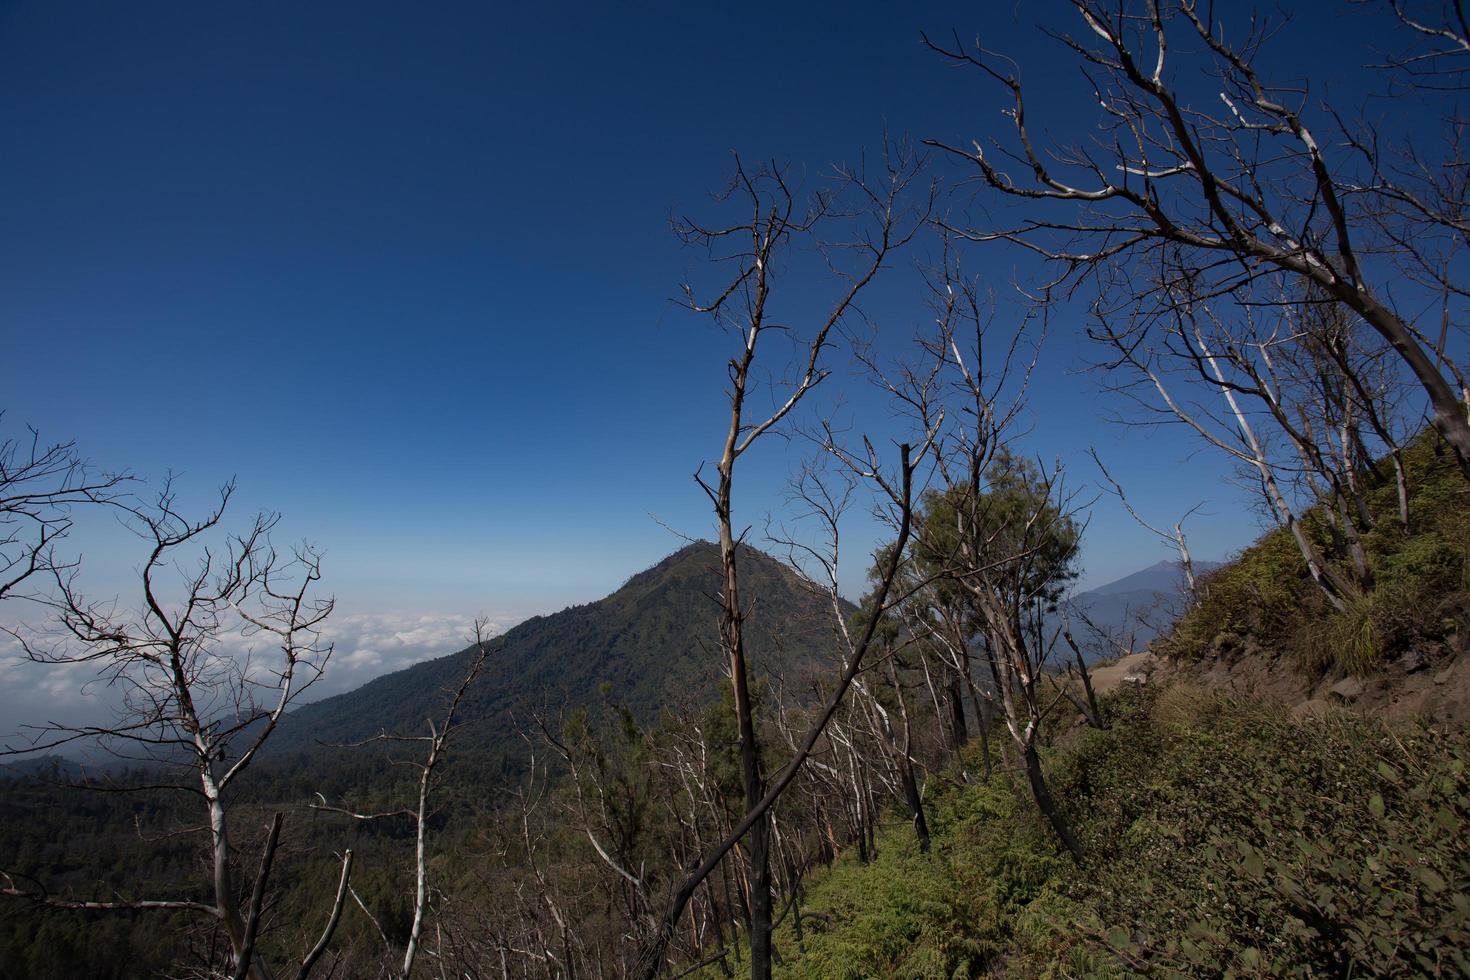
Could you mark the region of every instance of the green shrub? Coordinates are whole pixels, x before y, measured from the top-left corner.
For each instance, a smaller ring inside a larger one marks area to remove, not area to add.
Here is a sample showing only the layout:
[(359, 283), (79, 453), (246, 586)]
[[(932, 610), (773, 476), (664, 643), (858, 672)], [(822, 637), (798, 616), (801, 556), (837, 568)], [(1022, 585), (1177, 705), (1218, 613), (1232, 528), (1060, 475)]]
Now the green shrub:
[[(1376, 524), (1362, 539), (1373, 578), (1372, 588), (1348, 595), (1342, 612), (1334, 609), (1313, 585), (1296, 544), (1284, 529), (1270, 531), (1231, 563), (1203, 578), (1202, 598), (1181, 619), (1171, 634), (1155, 642), (1155, 649), (1168, 656), (1189, 660), (1235, 655), (1249, 649), (1262, 649), (1283, 656), (1309, 674), (1335, 669), (1358, 677), (1372, 672), (1394, 654), (1418, 644), (1434, 644), (1465, 624), (1457, 618), (1439, 621), (1435, 610), (1463, 604), (1470, 587), (1470, 502), (1462, 475), (1447, 456), (1435, 455), (1432, 434), (1418, 439), (1404, 451), (1410, 487), (1410, 533), (1406, 535), (1399, 522), (1396, 491), (1389, 466), (1383, 464), (1381, 480), (1367, 495)], [(1303, 526), (1325, 554), (1331, 555), (1331, 536), (1319, 509), (1303, 516)], [(1356, 574), (1344, 555), (1333, 563), (1343, 581), (1352, 581)]]
[[(1299, 726), (1266, 707), (1233, 703), (1199, 693), (1170, 691), (1141, 725), (1140, 718), (1083, 746), (1061, 774), (1068, 793), (1090, 786), (1083, 823), (1097, 874), (1074, 892), (1094, 914), (1073, 924), (1093, 955), (1111, 955), (1117, 966), (1188, 975), (1346, 975), (1390, 973), (1458, 975), (1470, 965), (1462, 952), (1470, 941), (1470, 905), (1462, 895), (1470, 880), (1470, 804), (1465, 781), (1466, 739), (1434, 733), (1401, 734), (1362, 719), (1340, 718)], [(1062, 951), (1045, 947), (1033, 954), (1033, 966), (1052, 961)], [(1166, 701), (1189, 698), (1183, 709)]]
[[(919, 855), (906, 820), (896, 815), (883, 827), (878, 859), (864, 866), (847, 857), (809, 884), (807, 932), (799, 945), (789, 922), (777, 934), (785, 977), (1008, 975), (1028, 977), (1470, 975), (1470, 733), (1394, 728), (1347, 714), (1297, 723), (1275, 709), (1177, 686), (1161, 692), (1126, 690), (1108, 700), (1109, 731), (1085, 729), (1045, 758), (1054, 794), (1067, 812), (1088, 859), (1081, 870), (1059, 852), (1028, 798), (997, 758), (991, 783), (967, 786), (931, 778), (928, 800), (934, 849)], [(1171, 656), (1199, 659), (1264, 648), (1309, 671), (1371, 672), (1398, 649), (1440, 642), (1470, 625), (1470, 498), (1459, 472), (1427, 436), (1404, 451), (1412, 494), (1410, 534), (1400, 527), (1391, 475), (1372, 490), (1370, 504), (1379, 524), (1364, 539), (1376, 582), (1335, 612), (1312, 584), (1292, 538), (1282, 530), (1266, 534), (1234, 563), (1204, 577), (1201, 599), (1154, 648)], [(1320, 515), (1308, 514), (1303, 524), (1327, 546)], [(983, 771), (977, 759), (966, 759), (968, 773)]]
[(1287, 635), (1305, 613), (1317, 613), (1324, 604), (1316, 593), (1296, 545), (1288, 532), (1278, 530), (1269, 532), (1233, 562), (1201, 578), (1201, 599), (1185, 614), (1170, 634), (1155, 642), (1155, 648), (1169, 656), (1192, 660), (1244, 646), (1246, 637), (1257, 639)]
[(1267, 707), (1176, 686), (1161, 693), (1130, 691), (1111, 700), (1112, 729), (1087, 732), (1049, 760), (1054, 789), (1069, 810), (1089, 860), (1080, 871), (1058, 851), (1016, 787), (1000, 775), (988, 785), (942, 788), (933, 795), (935, 848), (920, 856), (901, 817), (886, 825), (879, 859), (865, 867), (847, 859), (810, 884), (806, 908), (827, 918), (809, 921), (804, 951), (798, 950), (788, 924), (778, 935), (786, 976), (968, 976), (987, 971), (1012, 976), (1060, 977), (1167, 976), (1470, 975), (1470, 782), (1470, 739), (1464, 731), (1400, 730), (1348, 715), (1298, 723)]

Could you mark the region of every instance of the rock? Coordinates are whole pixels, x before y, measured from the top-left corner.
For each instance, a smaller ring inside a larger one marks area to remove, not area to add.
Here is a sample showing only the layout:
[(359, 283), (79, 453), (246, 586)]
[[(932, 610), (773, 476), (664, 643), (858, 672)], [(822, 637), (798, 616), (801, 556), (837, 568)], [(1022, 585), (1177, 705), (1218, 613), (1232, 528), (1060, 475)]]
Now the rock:
[(1447, 684), (1451, 678), (1453, 670), (1453, 666), (1447, 667), (1435, 674), (1434, 681), (1437, 684)]
[(1149, 679), (1147, 674), (1135, 674), (1124, 675), (1121, 679), (1122, 684), (1141, 687), (1147, 684)]
[(1329, 688), (1329, 693), (1345, 701), (1355, 700), (1363, 694), (1364, 688), (1362, 682), (1355, 678), (1348, 677), (1339, 681)]
[(1423, 651), (1416, 649), (1406, 652), (1399, 662), (1406, 674), (1412, 674), (1426, 669), (1429, 665), (1429, 659)]

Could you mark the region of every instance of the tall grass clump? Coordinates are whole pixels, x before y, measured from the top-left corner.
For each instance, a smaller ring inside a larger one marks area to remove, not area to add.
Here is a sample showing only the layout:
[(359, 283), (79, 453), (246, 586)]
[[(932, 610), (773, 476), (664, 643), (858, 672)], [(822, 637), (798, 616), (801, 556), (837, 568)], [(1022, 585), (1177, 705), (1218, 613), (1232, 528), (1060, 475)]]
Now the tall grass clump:
[[(1386, 468), (1367, 496), (1375, 527), (1362, 536), (1373, 581), (1347, 594), (1343, 611), (1334, 610), (1310, 581), (1304, 561), (1287, 531), (1270, 530), (1234, 561), (1204, 577), (1197, 601), (1155, 648), (1169, 657), (1196, 660), (1260, 651), (1286, 657), (1308, 674), (1334, 670), (1359, 677), (1370, 673), (1394, 656), (1415, 648), (1433, 651), (1470, 625), (1470, 492), (1451, 459), (1436, 450), (1433, 434), (1425, 434), (1403, 452), (1410, 490), (1410, 520), (1407, 532), (1399, 521), (1396, 491)], [(1304, 514), (1303, 524), (1325, 554), (1332, 554), (1330, 532), (1319, 507)], [(1354, 578), (1346, 558), (1339, 556), (1334, 562), (1344, 582)]]

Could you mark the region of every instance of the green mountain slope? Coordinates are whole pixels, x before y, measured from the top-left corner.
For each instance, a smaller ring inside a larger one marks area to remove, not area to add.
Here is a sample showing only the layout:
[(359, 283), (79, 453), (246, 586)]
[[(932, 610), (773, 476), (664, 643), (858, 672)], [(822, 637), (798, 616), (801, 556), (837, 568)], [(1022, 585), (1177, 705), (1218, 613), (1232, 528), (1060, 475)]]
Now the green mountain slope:
[[(1080, 869), (1059, 851), (1020, 785), (1005, 776), (972, 785), (937, 779), (929, 801), (934, 848), (921, 854), (905, 816), (892, 813), (877, 837), (877, 856), (864, 865), (854, 849), (808, 881), (800, 912), (787, 918), (776, 937), (785, 978), (913, 977), (1464, 976), (1470, 973), (1470, 908), (1464, 899), (1470, 879), (1469, 733), (1397, 728), (1345, 713), (1301, 724), (1276, 708), (1177, 686), (1163, 690), (1122, 690), (1107, 703), (1112, 728), (1079, 731), (1048, 753), (1048, 769), (1089, 856)], [(697, 976), (718, 978), (712, 966)]]
[[(630, 578), (620, 589), (600, 600), (529, 620), (492, 640), (488, 665), (469, 693), (461, 717), (474, 725), (463, 736), (482, 747), (504, 741), (529, 724), (532, 711), (581, 706), (604, 696), (631, 709), (640, 721), (653, 721), (662, 709), (714, 699), (722, 661), (717, 637), (718, 549), (709, 542), (696, 542)], [(287, 717), (271, 743), (274, 751), (308, 751), (320, 743), (359, 741), (382, 732), (421, 734), (428, 720), (442, 715), (446, 690), (459, 684), (474, 650), (467, 649), (378, 678), (354, 691), (304, 706)], [(835, 651), (830, 600), (782, 563), (754, 549), (743, 548), (739, 557), (752, 660), (757, 670), (796, 678), (804, 664), (829, 661)]]
[[(1452, 460), (1427, 433), (1405, 449), (1411, 524), (1399, 526), (1392, 482), (1375, 483), (1367, 501), (1378, 523), (1364, 538), (1377, 581), (1336, 612), (1321, 598), (1287, 532), (1271, 530), (1233, 561), (1203, 577), (1202, 597), (1153, 647), (1167, 665), (1141, 688), (1124, 684), (1102, 698), (1108, 730), (1089, 729), (1064, 710), (1052, 718), (1042, 755), (1051, 788), (1083, 846), (1080, 867), (1060, 850), (993, 736), (995, 777), (983, 784), (932, 778), (925, 787), (932, 850), (921, 853), (906, 814), (891, 812), (866, 863), (854, 849), (807, 880), (801, 906), (777, 931), (783, 977), (952, 976), (1083, 977), (1184, 976), (1470, 976), (1470, 749), (1465, 674), (1470, 658), (1470, 493)], [(1332, 531), (1318, 508), (1305, 512), (1302, 524), (1328, 554)], [(970, 744), (963, 772), (977, 773), (978, 746)], [(1247, 672), (1260, 682), (1260, 698), (1241, 683)], [(1300, 698), (1327, 689), (1331, 700)], [(1362, 683), (1330, 686), (1347, 676)]]

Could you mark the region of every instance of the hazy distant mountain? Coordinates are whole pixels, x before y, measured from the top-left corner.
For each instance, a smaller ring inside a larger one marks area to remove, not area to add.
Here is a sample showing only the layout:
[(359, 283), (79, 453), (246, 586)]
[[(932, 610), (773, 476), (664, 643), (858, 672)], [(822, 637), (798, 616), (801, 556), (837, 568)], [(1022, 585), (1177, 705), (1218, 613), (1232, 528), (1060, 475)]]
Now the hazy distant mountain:
[[(477, 721), (475, 739), (507, 739), (528, 722), (529, 712), (544, 705), (573, 707), (597, 700), (605, 686), (609, 701), (631, 708), (641, 721), (653, 721), (662, 709), (683, 703), (702, 703), (719, 696), (718, 678), (722, 664), (717, 638), (720, 580), (717, 546), (698, 541), (634, 576), (607, 598), (525, 621), (492, 641), (488, 666), (469, 694), (462, 717)], [(471, 648), (377, 678), (357, 690), (300, 707), (288, 715), (271, 742), (273, 750), (307, 750), (317, 742), (353, 742), (384, 732), (422, 735), (428, 719), (442, 716), (446, 690), (457, 685), (470, 663)], [(829, 599), (782, 563), (752, 548), (739, 552), (751, 660), (758, 668), (796, 675), (803, 664), (831, 661), (835, 648)]]
[[(1063, 610), (1069, 612), (1073, 631), (1079, 642), (1083, 643), (1087, 631), (1081, 620), (1084, 615), (1093, 623), (1115, 636), (1123, 636), (1130, 632), (1137, 647), (1141, 649), (1172, 623), (1179, 613), (1186, 588), (1182, 567), (1178, 562), (1163, 561), (1107, 584), (1073, 596), (1062, 604)], [(1195, 574), (1200, 575), (1219, 567), (1221, 563), (1196, 561)], [(1088, 651), (1091, 660), (1114, 653), (1095, 643)]]

